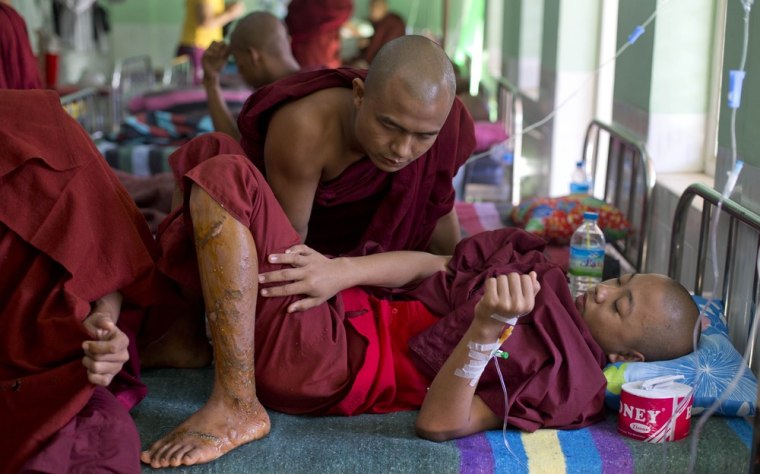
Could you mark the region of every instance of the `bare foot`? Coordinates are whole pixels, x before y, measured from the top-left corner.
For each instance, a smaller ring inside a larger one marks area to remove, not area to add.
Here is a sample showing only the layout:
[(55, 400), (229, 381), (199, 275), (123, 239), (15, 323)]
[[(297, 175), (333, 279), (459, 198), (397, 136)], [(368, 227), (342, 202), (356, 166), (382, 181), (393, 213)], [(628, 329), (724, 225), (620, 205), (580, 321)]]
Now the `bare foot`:
[(267, 412), (256, 398), (249, 406), (238, 401), (212, 396), (206, 404), (172, 432), (154, 443), (149, 449), (141, 453), (141, 461), (155, 468), (200, 464), (212, 461), (241, 445), (260, 439), (268, 434), (271, 426)]

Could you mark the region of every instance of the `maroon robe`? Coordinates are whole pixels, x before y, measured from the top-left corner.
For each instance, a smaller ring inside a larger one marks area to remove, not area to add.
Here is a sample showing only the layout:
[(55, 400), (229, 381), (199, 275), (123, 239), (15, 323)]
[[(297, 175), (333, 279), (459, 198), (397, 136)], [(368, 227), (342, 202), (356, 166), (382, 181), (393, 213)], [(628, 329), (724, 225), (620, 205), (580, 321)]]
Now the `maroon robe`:
[(9, 5), (0, 2), (0, 89), (35, 89), (42, 88), (43, 84), (38, 69), (37, 59), (32, 51), (25, 22), (21, 16)]
[[(390, 173), (379, 170), (367, 157), (349, 166), (338, 178), (320, 184), (317, 189), (310, 218), (306, 244), (326, 254), (336, 255), (360, 252), (359, 248), (366, 242), (374, 242), (383, 250), (425, 250), (429, 245), (433, 231), (439, 219), (453, 209), (455, 194), (452, 183), (453, 177), (472, 152), (475, 145), (474, 127), (470, 115), (457, 98), (434, 144), (426, 153), (398, 172)], [(249, 98), (239, 116), (238, 125), (242, 135), (241, 144), (247, 155), (266, 176), (263, 153), (267, 127), (272, 114), (283, 103), (303, 97), (319, 90), (335, 87), (350, 88), (353, 78), (366, 78), (366, 71), (342, 68), (335, 70), (318, 70), (299, 73), (262, 88)]]
[(341, 44), (340, 31), (341, 27), (350, 17), (353, 10), (353, 0), (292, 0), (288, 6), (288, 12), (285, 20), (291, 40), (291, 47), (294, 57), (302, 67), (324, 66), (330, 68), (335, 68), (341, 66), (340, 49)]
[[(0, 430), (0, 459), (12, 473), (90, 402), (95, 386), (88, 382), (83, 357), (82, 342), (91, 339), (81, 323), (91, 310), (90, 303), (118, 289), (124, 297), (119, 325), (129, 336), (137, 331), (144, 307), (167, 297), (169, 288), (156, 272), (157, 247), (143, 218), (84, 130), (65, 113), (55, 92), (0, 90), (0, 207), (0, 385), (0, 418), (5, 429)], [(135, 376), (138, 368), (137, 357), (131, 357), (128, 367), (117, 376), (109, 387), (124, 407), (130, 408), (145, 396), (145, 388)]]

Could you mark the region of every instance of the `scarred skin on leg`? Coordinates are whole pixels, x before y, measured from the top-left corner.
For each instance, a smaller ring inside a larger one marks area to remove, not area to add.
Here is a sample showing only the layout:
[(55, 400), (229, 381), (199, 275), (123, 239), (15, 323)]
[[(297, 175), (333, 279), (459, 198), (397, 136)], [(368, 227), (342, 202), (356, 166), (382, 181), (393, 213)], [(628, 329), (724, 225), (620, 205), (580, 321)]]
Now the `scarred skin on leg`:
[(215, 377), (212, 393), (205, 405), (173, 431), (156, 442), (141, 455), (141, 460), (155, 468), (205, 463), (217, 459), (234, 448), (266, 436), (270, 430), (270, 421), (267, 413), (256, 396), (254, 372), (254, 329), (256, 301), (258, 286), (258, 264), (256, 248), (250, 230), (232, 217), (201, 188), (194, 186), (191, 193), (190, 206), (203, 293), (215, 356)]

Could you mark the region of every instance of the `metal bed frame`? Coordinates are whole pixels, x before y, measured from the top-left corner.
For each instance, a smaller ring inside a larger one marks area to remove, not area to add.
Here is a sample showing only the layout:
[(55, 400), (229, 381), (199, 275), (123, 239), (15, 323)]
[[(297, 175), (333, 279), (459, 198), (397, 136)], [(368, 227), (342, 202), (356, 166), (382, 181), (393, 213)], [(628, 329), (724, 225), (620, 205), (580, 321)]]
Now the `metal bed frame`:
[[(656, 176), (653, 164), (642, 141), (627, 130), (615, 125), (606, 124), (598, 120), (592, 120), (587, 128), (582, 155), (587, 166), (591, 165), (591, 175), (594, 179), (594, 194), (621, 211), (632, 224), (635, 231), (624, 238), (608, 243), (635, 271), (645, 272), (647, 264), (649, 227), (652, 213), (653, 197)], [(596, 179), (604, 175), (604, 180)], [(596, 187), (597, 182), (603, 184)]]
[(111, 129), (115, 131), (127, 114), (127, 107), (130, 99), (144, 92), (154, 89), (155, 78), (149, 55), (139, 55), (118, 60), (115, 64), (111, 82)]
[[(675, 211), (670, 247), (668, 275), (683, 283), (697, 295), (705, 295), (705, 275), (708, 259), (708, 243), (711, 219), (716, 211), (720, 217), (728, 217), (728, 224), (721, 224), (719, 252), (725, 254), (710, 256), (717, 262), (722, 262), (722, 279), (716, 287), (720, 293), (711, 296), (721, 299), (732, 336), (739, 336), (740, 342), (753, 336), (750, 331), (759, 299), (760, 283), (755, 266), (760, 249), (760, 215), (731, 199), (723, 199), (719, 192), (702, 184), (692, 184), (682, 193)], [(695, 262), (686, 258), (686, 230), (689, 219), (689, 211), (698, 209), (694, 202), (694, 198), (701, 198), (702, 204), (699, 220), (699, 236)], [(754, 421), (754, 431), (750, 462), (750, 472), (758, 472), (760, 451), (760, 416), (756, 415)], [(691, 284), (684, 280), (684, 266), (688, 263), (696, 263), (694, 278)], [(748, 364), (756, 374), (758, 368), (753, 366), (755, 340), (747, 341), (749, 348)], [(734, 344), (741, 353), (742, 349), (734, 337)], [(742, 262), (751, 264), (742, 268)], [(757, 399), (760, 404), (760, 388)], [(750, 279), (748, 272), (754, 274)]]
[(87, 88), (61, 97), (61, 103), (66, 112), (74, 118), (88, 133), (94, 139), (98, 139), (111, 127), (110, 122), (110, 101), (108, 92), (95, 88)]
[(164, 68), (161, 83), (164, 88), (181, 88), (193, 86), (193, 72), (189, 55), (182, 55), (172, 59), (169, 64), (169, 65)]
[(513, 156), (510, 177), (511, 187), (510, 192), (512, 205), (518, 205), (521, 199), (522, 143), (522, 136), (521, 132), (523, 127), (523, 107), (521, 95), (517, 87), (502, 77), (496, 78), (497, 90), (497, 119), (503, 126), (508, 135)]

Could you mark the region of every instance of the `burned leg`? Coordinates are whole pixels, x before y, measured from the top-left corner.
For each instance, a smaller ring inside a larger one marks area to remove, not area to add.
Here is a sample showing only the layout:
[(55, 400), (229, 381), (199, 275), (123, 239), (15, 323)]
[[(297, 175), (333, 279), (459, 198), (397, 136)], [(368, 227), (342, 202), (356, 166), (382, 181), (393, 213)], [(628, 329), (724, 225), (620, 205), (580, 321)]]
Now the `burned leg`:
[(256, 395), (254, 372), (254, 334), (258, 265), (256, 248), (249, 229), (232, 217), (200, 187), (193, 186), (190, 198), (190, 207), (202, 287), (215, 355), (215, 379), (212, 394), (204, 406), (172, 432), (155, 443), (141, 455), (142, 461), (156, 467), (187, 465), (209, 462), (239, 446), (266, 436), (270, 429), (269, 417)]

